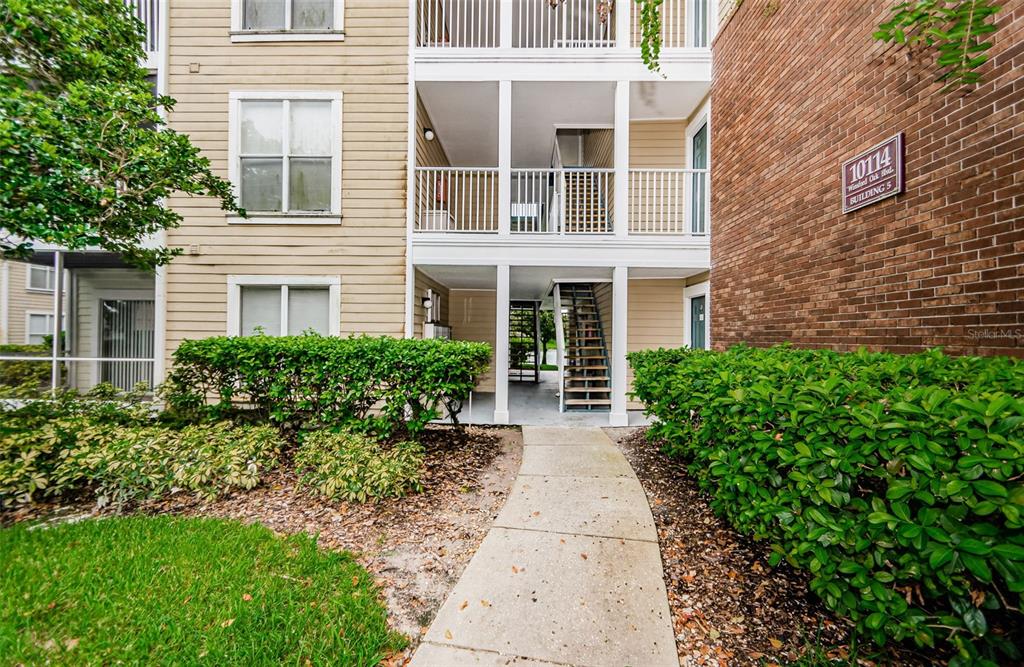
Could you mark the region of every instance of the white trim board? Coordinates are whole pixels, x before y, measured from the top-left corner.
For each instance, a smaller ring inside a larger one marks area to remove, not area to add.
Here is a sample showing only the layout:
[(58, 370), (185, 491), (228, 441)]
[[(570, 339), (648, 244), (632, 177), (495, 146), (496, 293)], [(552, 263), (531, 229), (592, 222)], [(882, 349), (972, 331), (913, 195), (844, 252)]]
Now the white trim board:
[(703, 296), (705, 297), (705, 349), (711, 349), (711, 335), (712, 331), (710, 281), (705, 281), (691, 286), (684, 287), (683, 320), (683, 344), (687, 347), (691, 347), (691, 302), (693, 298)]
[(344, 41), (344, 0), (334, 0), (332, 23), (331, 28), (327, 30), (290, 30), (292, 2), (288, 0), (280, 0), (284, 4), (285, 20), (284, 29), (276, 30), (244, 30), (242, 23), (242, 19), (244, 11), (244, 0), (231, 0), (230, 38), (232, 42), (257, 42), (320, 41)]
[[(336, 275), (308, 275), (304, 276), (288, 275), (229, 275), (226, 282), (227, 292), (227, 336), (240, 336), (241, 318), (241, 287), (248, 286), (290, 287), (295, 286), (318, 287), (329, 287), (328, 336), (340, 336), (341, 296), (341, 277)], [(287, 292), (282, 297), (282, 325), (287, 326)]]

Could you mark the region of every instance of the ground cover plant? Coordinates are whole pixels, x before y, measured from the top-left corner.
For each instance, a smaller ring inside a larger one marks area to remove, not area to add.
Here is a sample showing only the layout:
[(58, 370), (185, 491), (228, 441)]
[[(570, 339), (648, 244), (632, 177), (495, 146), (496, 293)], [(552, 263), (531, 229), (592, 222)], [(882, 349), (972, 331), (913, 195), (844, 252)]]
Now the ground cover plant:
[(284, 442), (277, 430), (269, 426), (254, 424), (211, 423), (164, 425), (139, 393), (121, 393), (106, 385), (86, 394), (62, 392), (52, 400), (32, 401), (17, 409), (5, 411), (0, 426), (0, 508), (87, 492), (94, 495), (99, 505), (118, 504), (185, 490), (209, 497), (234, 489), (252, 489), (266, 471), (275, 466)]
[(362, 502), (372, 499), (403, 496), (408, 492), (421, 490), (420, 475), (423, 467), (424, 451), (422, 446), (415, 442), (382, 443), (377, 439), (360, 434), (343, 431), (317, 430), (304, 435), (300, 446), (296, 452), (294, 463), (300, 475), (300, 483), (326, 499)]
[(636, 394), (658, 420), (651, 434), (666, 441), (665, 452), (689, 462), (688, 469), (713, 497), (711, 507), (742, 532), (770, 542), (774, 562), (784, 560), (811, 573), (810, 587), (831, 609), (853, 621), (860, 634), (880, 644), (892, 639), (953, 649), (951, 664), (997, 664), (1018, 658), (1024, 586), (1024, 364), (1005, 358), (949, 357), (937, 351), (913, 355), (738, 347), (722, 353), (684, 350), (662, 350), (630, 354)]
[(0, 569), (0, 655), (13, 664), (214, 664), (218, 665), (311, 664), (375, 665), (405, 642), (387, 627), (385, 610), (370, 576), (346, 553), (318, 550), (314, 538), (301, 534), (281, 539), (263, 527), (218, 520), (157, 517), (134, 517), (95, 520), (33, 528), (21, 525), (0, 530), (0, 553), (4, 553), (4, 567)]
[(240, 406), (276, 424), (295, 429), (341, 426), (387, 438), (420, 433), (427, 423), (447, 413), (455, 417), (489, 363), (491, 349), (486, 344), (460, 341), (405, 339), (367, 336), (344, 338), (305, 335), (282, 337), (259, 336), (241, 337), (218, 337), (183, 342), (174, 354), (174, 364), (163, 393), (172, 411), (194, 418), (236, 414)]
[[(50, 362), (2, 360), (0, 364), (0, 398), (35, 396), (48, 389), (52, 370)], [(48, 357), (51, 353), (51, 349), (45, 345), (27, 345), (7, 344), (0, 346), (0, 356)]]

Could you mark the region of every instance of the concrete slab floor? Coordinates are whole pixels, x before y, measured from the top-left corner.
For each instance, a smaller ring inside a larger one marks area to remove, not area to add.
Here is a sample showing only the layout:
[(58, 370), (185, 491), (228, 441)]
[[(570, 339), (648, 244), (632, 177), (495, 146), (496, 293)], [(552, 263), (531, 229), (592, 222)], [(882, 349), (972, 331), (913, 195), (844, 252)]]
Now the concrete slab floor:
[[(609, 425), (609, 413), (605, 411), (559, 411), (557, 371), (542, 371), (540, 383), (524, 382), (509, 382), (509, 401), (510, 423), (521, 425), (580, 426), (603, 427)], [(474, 392), (470, 400), (466, 402), (459, 417), (461, 422), (469, 424), (492, 424), (494, 414), (494, 394), (490, 392)], [(651, 421), (640, 411), (629, 411), (629, 426), (647, 426)]]

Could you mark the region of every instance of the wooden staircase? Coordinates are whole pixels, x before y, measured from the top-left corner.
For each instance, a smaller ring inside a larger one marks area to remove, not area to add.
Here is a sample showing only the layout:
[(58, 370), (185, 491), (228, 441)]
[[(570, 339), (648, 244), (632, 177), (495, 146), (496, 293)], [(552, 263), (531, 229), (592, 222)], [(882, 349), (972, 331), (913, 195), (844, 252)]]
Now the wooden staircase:
[(611, 392), (609, 358), (597, 302), (592, 283), (563, 283), (559, 285), (562, 305), (567, 311), (567, 325), (565, 335), (565, 358), (564, 405), (567, 410), (608, 411), (611, 405)]
[(565, 183), (564, 228), (567, 233), (605, 233), (613, 230), (609, 223), (607, 194), (604, 190), (610, 181), (605, 174), (590, 171), (566, 169), (564, 173)]

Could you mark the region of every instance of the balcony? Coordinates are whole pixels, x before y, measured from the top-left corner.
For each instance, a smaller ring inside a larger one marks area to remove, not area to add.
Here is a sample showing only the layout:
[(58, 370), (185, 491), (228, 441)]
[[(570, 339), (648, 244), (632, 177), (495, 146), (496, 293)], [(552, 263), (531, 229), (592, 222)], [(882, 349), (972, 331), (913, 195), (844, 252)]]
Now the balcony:
[(133, 8), (135, 16), (143, 23), (146, 29), (146, 37), (143, 45), (146, 58), (144, 65), (147, 69), (158, 70), (161, 66), (163, 51), (161, 28), (164, 18), (163, 13), (165, 0), (125, 0), (125, 3)]
[[(417, 47), (425, 49), (606, 49), (614, 47), (640, 48), (639, 5), (627, 0), (447, 0), (418, 0), (415, 21)], [(707, 48), (713, 22), (714, 2), (710, 0), (666, 0), (661, 6), (662, 49)]]
[[(583, 168), (510, 169), (510, 193), (503, 203), (499, 194), (499, 169), (493, 168), (417, 167), (415, 179), (414, 212), (414, 232), (425, 234), (499, 234), (499, 208), (508, 210), (509, 235), (599, 236), (615, 234), (617, 228), (614, 213), (616, 178), (614, 169)], [(686, 236), (698, 241), (708, 236), (707, 216), (709, 188), (708, 169), (631, 168), (625, 181), (628, 189), (626, 236)]]

